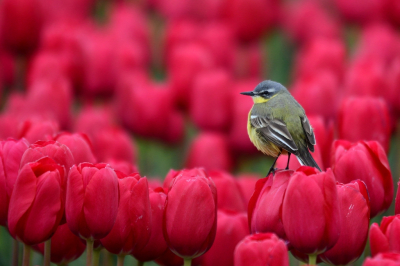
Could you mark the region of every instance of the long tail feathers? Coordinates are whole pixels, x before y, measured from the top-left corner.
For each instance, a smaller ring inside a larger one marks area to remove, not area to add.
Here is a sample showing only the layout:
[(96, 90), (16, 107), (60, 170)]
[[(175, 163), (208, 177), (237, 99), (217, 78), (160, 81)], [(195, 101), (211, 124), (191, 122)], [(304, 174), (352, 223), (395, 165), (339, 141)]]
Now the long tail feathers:
[(318, 165), (315, 161), (311, 154), (310, 153), (307, 148), (300, 150), (298, 155), (296, 155), (296, 156), (302, 166), (303, 165), (314, 167), (321, 171), (320, 167)]

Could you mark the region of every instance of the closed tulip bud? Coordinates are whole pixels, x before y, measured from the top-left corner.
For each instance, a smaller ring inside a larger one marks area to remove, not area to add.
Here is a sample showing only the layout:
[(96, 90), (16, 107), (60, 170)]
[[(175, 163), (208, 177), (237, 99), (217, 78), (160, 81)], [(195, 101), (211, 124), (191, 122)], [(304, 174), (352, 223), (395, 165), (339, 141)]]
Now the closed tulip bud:
[(250, 235), (244, 238), (236, 247), (234, 254), (234, 266), (257, 266), (261, 265), (280, 266), (289, 266), (289, 258), (286, 246), (284, 242), (278, 238), (275, 234), (269, 233), (264, 233), (262, 234), (258, 234)]
[(90, 141), (86, 135), (82, 133), (76, 133), (72, 134), (72, 133), (65, 132), (57, 135), (54, 139), (58, 142), (67, 146), (70, 150), (74, 158), (74, 164), (77, 165), (83, 162), (95, 163), (96, 160), (93, 154), (91, 145)]
[(354, 22), (360, 24), (367, 24), (371, 22), (383, 20), (384, 16), (384, 7), (385, 3), (384, 1), (374, 0), (366, 2), (358, 0), (354, 1), (339, 0), (335, 0), (334, 2), (337, 8), (340, 13), (346, 20), (350, 22)]
[(137, 173), (130, 176), (121, 173), (118, 180), (119, 188), (119, 200), (118, 213), (113, 227), (108, 235), (100, 240), (103, 246), (110, 252), (116, 254), (122, 254), (126, 255), (132, 252), (135, 248), (140, 249), (146, 245), (150, 237), (151, 231), (151, 213), (149, 196), (148, 183), (146, 178), (141, 178)]
[(168, 247), (164, 239), (162, 227), (163, 215), (166, 195), (163, 189), (159, 187), (160, 188), (150, 189), (149, 194), (151, 209), (151, 217), (152, 223), (150, 227), (151, 235), (149, 240), (146, 245), (140, 248), (135, 248), (132, 253), (135, 258), (140, 261), (148, 261), (155, 260), (167, 251)]
[[(339, 110), (338, 125), (339, 138), (353, 142), (364, 140), (372, 140), (377, 141), (384, 147), (385, 151), (389, 151), (389, 146), (391, 131), (391, 123), (390, 116), (387, 104), (382, 99), (365, 97), (363, 98), (348, 98), (343, 101)], [(375, 130), (370, 130), (372, 128)]]
[(319, 172), (314, 168), (303, 166), (296, 171), (292, 176), (288, 184), (282, 206), (282, 222), (287, 238), (292, 246), (297, 250), (308, 255), (313, 256), (321, 253), (333, 247), (339, 239), (340, 231), (340, 213), (337, 189), (335, 183), (335, 178), (332, 171), (329, 169), (325, 172)]
[(183, 44), (175, 47), (171, 53), (170, 62), (168, 71), (169, 71), (173, 95), (180, 105), (187, 107), (192, 94), (192, 88), (197, 74), (203, 71), (212, 70), (215, 66), (214, 59), (208, 50), (201, 44), (195, 42), (193, 43)]
[(107, 161), (107, 165), (108, 164), (115, 170), (117, 170), (125, 174), (138, 173), (139, 171), (136, 165), (134, 165), (130, 162), (122, 160), (117, 160), (111, 159)]
[(76, 119), (74, 129), (75, 132), (81, 132), (87, 134), (91, 140), (98, 132), (110, 127), (114, 126), (114, 120), (112, 110), (109, 106), (95, 107), (91, 105), (87, 105), (82, 108)]
[(249, 224), (251, 233), (265, 233), (270, 232), (275, 234), (282, 239), (286, 239), (286, 235), (281, 216), (282, 205), (290, 177), (293, 175), (294, 171), (279, 170), (273, 175), (269, 175), (268, 177), (258, 180), (255, 186), (254, 192), (249, 202), (248, 211)]
[(242, 174), (238, 176), (237, 175), (237, 180), (240, 189), (244, 198), (244, 199), (246, 206), (246, 210), (248, 205), (248, 204), (254, 192), (256, 183), (260, 178), (260, 176), (255, 174)]
[(94, 154), (98, 161), (105, 161), (113, 159), (118, 160), (124, 160), (132, 163), (136, 161), (136, 152), (135, 148), (134, 143), (128, 133), (121, 128), (117, 127), (111, 127), (109, 128), (105, 128), (95, 134), (91, 136), (93, 147)]
[(370, 216), (369, 203), (369, 197), (367, 189), (364, 183), (360, 179), (347, 184), (336, 184), (337, 188), (339, 201), (340, 215), (340, 236), (334, 247), (319, 255), (322, 260), (331, 265), (347, 265), (358, 259), (362, 255), (367, 241)]
[(6, 48), (14, 53), (23, 54), (31, 53), (37, 46), (42, 26), (42, 20), (40, 7), (37, 0), (6, 0), (1, 2), (0, 11), (0, 23), (2, 26), (2, 41)]
[(10, 197), (11, 197), (18, 174), (21, 159), (26, 149), (28, 148), (29, 144), (25, 139), (17, 140), (12, 139), (8, 139), (0, 142), (0, 198), (0, 225), (7, 226), (7, 221), (9, 206)]
[[(166, 252), (163, 254), (158, 258), (154, 261), (159, 265), (166, 266), (182, 266), (184, 262), (182, 258), (178, 256), (174, 253), (168, 248), (167, 248)], [(192, 263), (193, 265), (193, 262)]]
[[(231, 113), (231, 101), (230, 97), (231, 79), (229, 73), (224, 70), (216, 70), (208, 72), (204, 72), (198, 75), (194, 82), (193, 90), (191, 96), (189, 109), (191, 117), (196, 126), (203, 130), (226, 131), (230, 123)], [(213, 108), (209, 108), (209, 106), (213, 106)]]
[(30, 145), (28, 149), (24, 153), (21, 159), (20, 168), (22, 168), (26, 163), (33, 162), (41, 158), (46, 156), (51, 158), (58, 164), (65, 168), (67, 174), (74, 163), (74, 158), (71, 152), (67, 146), (56, 141), (51, 140), (47, 141), (38, 141)]
[(217, 191), (214, 183), (204, 170), (195, 168), (190, 170), (182, 170), (173, 180), (168, 192), (163, 218), (163, 229), (164, 237), (170, 249), (179, 256), (187, 259), (191, 259), (199, 256), (209, 250), (213, 243), (215, 237), (217, 224)]
[[(309, 40), (301, 49), (296, 57), (295, 64), (295, 74), (298, 78), (310, 76), (315, 76), (315, 73), (321, 71), (326, 71), (332, 73), (333, 77), (340, 80), (343, 76), (346, 65), (346, 48), (344, 43), (340, 40), (317, 37)], [(336, 93), (339, 86), (336, 81)]]
[(182, 170), (178, 170), (170, 169), (165, 178), (164, 177), (163, 188), (166, 193), (168, 193), (169, 189), (172, 184), (173, 180), (181, 171)]
[(245, 212), (247, 209), (246, 203), (244, 200), (242, 192), (236, 179), (228, 173), (221, 171), (212, 170), (208, 172), (208, 173), (211, 178), (214, 182), (217, 189), (218, 197), (218, 209), (220, 210), (240, 212)]
[[(187, 157), (185, 166), (188, 168), (198, 167), (202, 167), (209, 170), (219, 170), (230, 171), (233, 164), (228, 145), (226, 138), (223, 134), (215, 133), (200, 133), (192, 143)], [(211, 158), (210, 153), (214, 154)]]
[(400, 215), (398, 214), (393, 216), (383, 217), (380, 227), (376, 222), (372, 224), (370, 229), (369, 236), (371, 252), (371, 256), (375, 256), (381, 253), (389, 252), (398, 253), (400, 252), (400, 247), (398, 239), (399, 239), (400, 227)]
[(363, 266), (400, 266), (400, 254), (396, 253), (381, 253), (376, 256), (372, 258), (367, 258), (362, 265)]
[(58, 164), (52, 159), (48, 157), (44, 157), (37, 161), (25, 164), (20, 170), (10, 200), (8, 219), (8, 226), (10, 234), (15, 238), (28, 245), (38, 244), (47, 240), (54, 234), (64, 214), (65, 195), (66, 191), (65, 182), (66, 177), (64, 167)]
[(249, 234), (249, 231), (247, 221), (247, 216), (245, 213), (235, 212), (227, 212), (220, 210), (218, 212), (217, 227), (216, 236), (213, 245), (208, 252), (204, 254), (201, 258), (202, 265), (207, 266), (227, 266), (234, 265), (234, 253), (236, 245), (245, 237)]
[(278, 18), (280, 12), (279, 1), (273, 0), (264, 1), (256, 0), (247, 1), (241, 0), (236, 0), (232, 1), (224, 1), (223, 11), (228, 23), (234, 28), (236, 36), (243, 41), (250, 41), (259, 39), (265, 31), (271, 28)]
[(394, 0), (388, 0), (386, 6), (386, 12), (391, 20), (392, 23), (398, 26), (400, 25), (400, 4), (398, 1)]
[(98, 164), (82, 163), (77, 166), (75, 164), (71, 169), (68, 177), (67, 188), (66, 206), (65, 211), (67, 223), (72, 232), (82, 238), (87, 239), (94, 240), (103, 238), (109, 234), (113, 227), (118, 213), (118, 179), (116, 173), (107, 164)]
[(340, 23), (330, 15), (319, 2), (313, 1), (302, 1), (300, 2), (288, 2), (289, 4), (286, 8), (283, 18), (283, 25), (289, 35), (294, 41), (302, 43), (307, 42), (307, 41), (316, 37), (322, 37), (327, 39), (340, 38)]
[(59, 125), (57, 122), (50, 120), (34, 119), (26, 120), (19, 124), (18, 131), (18, 138), (25, 138), (28, 142), (33, 143), (40, 141), (46, 141), (51, 139), (53, 135), (59, 131)]
[(264, 66), (267, 64), (263, 61), (266, 57), (260, 43), (253, 43), (241, 45), (236, 49), (235, 58), (234, 72), (236, 78), (241, 79), (254, 79), (258, 80), (262, 77), (264, 70)]
[(292, 92), (293, 96), (303, 107), (307, 115), (320, 115), (328, 121), (334, 119), (337, 114), (337, 110), (339, 105), (340, 96), (340, 92), (338, 78), (330, 71), (319, 70), (314, 72), (314, 75), (304, 76), (297, 80), (292, 87)]
[(58, 77), (36, 80), (29, 86), (27, 96), (27, 107), (30, 112), (40, 115), (43, 117), (57, 121), (62, 128), (69, 128), (71, 120), (72, 92), (72, 87), (67, 78), (59, 76), (61, 77)]
[[(59, 226), (54, 234), (51, 238), (51, 262), (52, 262), (58, 265), (67, 264), (75, 260), (81, 256), (85, 250), (86, 247), (84, 242), (77, 236), (71, 232), (67, 224), (64, 224)], [(44, 252), (44, 243), (42, 243), (37, 246), (39, 250), (43, 255)]]
[(387, 157), (383, 148), (378, 142), (374, 141), (367, 142), (363, 141), (352, 143), (341, 140), (334, 141), (332, 148), (332, 169), (338, 182), (345, 183), (351, 182), (352, 180), (359, 179), (363, 181), (366, 184), (370, 198), (371, 218), (386, 210), (391, 204), (393, 196), (393, 185), (392, 176)]

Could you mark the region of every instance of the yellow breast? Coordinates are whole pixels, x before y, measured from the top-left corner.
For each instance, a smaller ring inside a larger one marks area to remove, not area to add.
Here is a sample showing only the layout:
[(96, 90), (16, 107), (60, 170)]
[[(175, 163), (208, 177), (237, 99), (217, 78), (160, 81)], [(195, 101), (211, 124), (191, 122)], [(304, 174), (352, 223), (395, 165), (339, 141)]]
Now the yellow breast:
[(250, 115), (251, 111), (250, 111), (248, 120), (247, 129), (249, 137), (251, 141), (259, 151), (263, 152), (265, 154), (273, 157), (277, 157), (280, 152), (280, 148), (271, 142), (267, 141), (264, 141), (258, 134), (255, 128), (251, 125), (250, 120)]

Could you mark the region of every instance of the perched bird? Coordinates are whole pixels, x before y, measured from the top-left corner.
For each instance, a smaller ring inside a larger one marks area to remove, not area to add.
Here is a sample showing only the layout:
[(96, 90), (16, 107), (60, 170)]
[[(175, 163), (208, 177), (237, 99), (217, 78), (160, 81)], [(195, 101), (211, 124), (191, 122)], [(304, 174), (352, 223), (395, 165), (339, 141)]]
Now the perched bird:
[(301, 105), (296, 101), (285, 87), (279, 83), (267, 80), (258, 84), (254, 90), (249, 92), (242, 92), (241, 94), (253, 97), (254, 104), (249, 113), (247, 128), (250, 139), (257, 149), (265, 154), (276, 158), (267, 175), (275, 171), (274, 166), (278, 158), (282, 154), (288, 154), (288, 160), (286, 169), (288, 169), (290, 160), (290, 155), (294, 154), (302, 165), (306, 165), (314, 167), (321, 170), (308, 150), (314, 151), (314, 146), (316, 142), (313, 130)]

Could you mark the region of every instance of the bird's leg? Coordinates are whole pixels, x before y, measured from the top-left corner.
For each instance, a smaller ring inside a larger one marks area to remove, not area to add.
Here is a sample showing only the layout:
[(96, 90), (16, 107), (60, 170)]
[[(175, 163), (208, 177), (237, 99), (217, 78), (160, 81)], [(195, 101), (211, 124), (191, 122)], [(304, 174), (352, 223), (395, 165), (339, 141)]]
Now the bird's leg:
[(288, 170), (289, 169), (289, 165), (291, 153), (288, 153), (288, 158), (287, 165), (285, 170)]
[(269, 170), (268, 174), (265, 176), (268, 177), (271, 172), (274, 174), (275, 174), (275, 169), (274, 167), (277, 161), (277, 160), (279, 157), (281, 153), (280, 151), (279, 153), (275, 160), (271, 166), (271, 168)]

